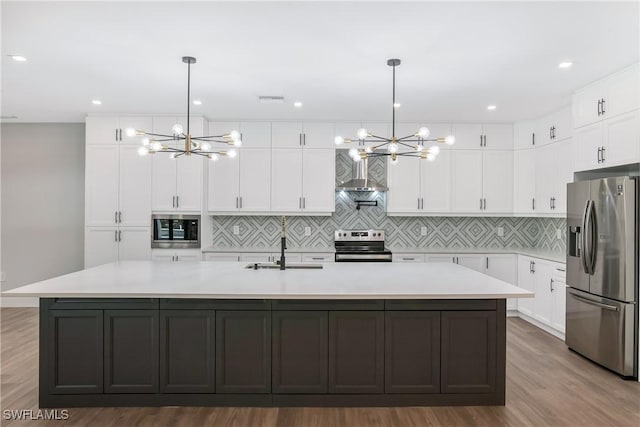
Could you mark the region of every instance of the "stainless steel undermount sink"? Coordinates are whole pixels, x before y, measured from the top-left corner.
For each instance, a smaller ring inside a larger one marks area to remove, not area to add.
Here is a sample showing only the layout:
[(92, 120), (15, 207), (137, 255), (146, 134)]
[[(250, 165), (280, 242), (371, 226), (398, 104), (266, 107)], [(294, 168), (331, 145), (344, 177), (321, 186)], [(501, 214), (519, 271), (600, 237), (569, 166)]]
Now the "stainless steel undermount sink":
[[(276, 263), (250, 263), (245, 266), (245, 269), (251, 269), (255, 270), (264, 269), (270, 269), (275, 270), (280, 269), (280, 265)], [(291, 263), (286, 263), (285, 268), (286, 270), (291, 269), (322, 269), (324, 265), (320, 264), (313, 264)]]

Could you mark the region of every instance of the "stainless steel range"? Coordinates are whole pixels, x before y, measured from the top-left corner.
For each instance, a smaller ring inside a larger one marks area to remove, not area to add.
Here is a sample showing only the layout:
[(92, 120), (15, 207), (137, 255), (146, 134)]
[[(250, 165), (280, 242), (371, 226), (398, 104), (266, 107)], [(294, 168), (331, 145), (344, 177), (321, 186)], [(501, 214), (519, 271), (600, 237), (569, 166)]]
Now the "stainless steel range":
[(392, 255), (391, 251), (385, 248), (384, 238), (384, 231), (380, 230), (337, 230), (335, 233), (335, 262), (392, 262)]

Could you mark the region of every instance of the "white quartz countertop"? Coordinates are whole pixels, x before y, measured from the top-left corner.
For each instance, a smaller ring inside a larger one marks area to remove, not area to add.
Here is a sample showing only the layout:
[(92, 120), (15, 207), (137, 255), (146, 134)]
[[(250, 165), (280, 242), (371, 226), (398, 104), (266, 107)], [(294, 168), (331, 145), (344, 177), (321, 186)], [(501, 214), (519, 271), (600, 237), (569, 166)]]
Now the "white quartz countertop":
[[(202, 249), (202, 253), (280, 253), (281, 249), (280, 246), (266, 247), (222, 247), (210, 246)], [(335, 253), (335, 247), (287, 247), (286, 253)]]
[(87, 298), (91, 297), (118, 298), (209, 298), (232, 299), (472, 299), (523, 298), (534, 297), (533, 293), (459, 265), (451, 263), (335, 263), (323, 264), (324, 269), (302, 270), (245, 270), (245, 263), (229, 262), (168, 263), (145, 261), (123, 261), (99, 266), (3, 292), (4, 296), (39, 297), (68, 297)]
[(399, 254), (414, 253), (435, 254), (433, 253), (470, 254), (515, 254), (529, 256), (555, 262), (566, 263), (566, 256), (565, 252), (534, 248), (485, 248), (481, 247), (473, 248), (439, 248), (411, 247), (390, 247), (391, 252)]

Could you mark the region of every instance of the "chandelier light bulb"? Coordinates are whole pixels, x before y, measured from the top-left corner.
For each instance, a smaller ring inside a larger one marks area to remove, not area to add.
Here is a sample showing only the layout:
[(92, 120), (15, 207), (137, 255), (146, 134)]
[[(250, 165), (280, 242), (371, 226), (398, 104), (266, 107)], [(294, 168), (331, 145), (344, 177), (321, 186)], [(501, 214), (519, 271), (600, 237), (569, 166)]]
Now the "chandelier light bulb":
[(336, 145), (340, 145), (344, 143), (344, 138), (341, 136), (336, 136), (334, 140), (334, 142)]
[(349, 156), (355, 159), (355, 157), (359, 157), (358, 150), (355, 148), (350, 148), (348, 154), (349, 152)]
[(172, 127), (172, 131), (174, 135), (181, 135), (183, 132), (183, 128), (181, 124), (174, 124)]
[(429, 153), (426, 155), (426, 159), (429, 161), (434, 161), (436, 157), (437, 156), (431, 153)]
[(237, 147), (240, 147), (242, 145), (242, 141), (239, 139), (237, 139), (233, 141), (233, 145)]
[(136, 136), (137, 131), (133, 128), (126, 128), (125, 131), (126, 136), (128, 137), (132, 137)]
[(205, 141), (203, 143), (202, 141), (200, 148), (204, 151), (210, 151), (211, 149), (212, 148), (210, 143)]
[(152, 150), (157, 151), (161, 150), (162, 146), (160, 142), (155, 141), (151, 143), (150, 146)]
[(365, 146), (365, 152), (368, 153), (372, 153), (374, 151), (372, 147), (371, 146), (367, 146), (366, 148)]
[(424, 147), (420, 142), (417, 146), (416, 144), (415, 150), (419, 152), (423, 151)]
[(235, 130), (232, 130), (229, 134), (230, 138), (234, 141), (240, 140), (241, 136), (239, 131)]
[(147, 137), (143, 137), (141, 141), (143, 146), (149, 146), (150, 142), (150, 139)]
[(445, 137), (445, 143), (448, 145), (454, 145), (455, 143), (455, 136), (451, 135)]
[(395, 153), (390, 156), (390, 164), (395, 166), (398, 162), (398, 159), (396, 154)]
[(209, 157), (211, 161), (215, 162), (216, 161), (220, 158), (219, 157), (217, 154), (213, 153), (209, 155)]
[(170, 156), (171, 159), (176, 159), (178, 157), (178, 153), (172, 153)]
[(227, 156), (231, 158), (235, 158), (237, 155), (237, 151), (234, 149), (232, 149), (227, 152)]
[(430, 148), (429, 146), (428, 152), (429, 154), (438, 155), (440, 152), (440, 148), (437, 146), (431, 146)]
[(389, 153), (397, 153), (398, 149), (398, 144), (394, 142), (393, 142), (389, 144), (387, 149)]
[(423, 139), (424, 139), (428, 138), (430, 134), (430, 130), (426, 127), (421, 127), (418, 129), (417, 136), (418, 136)]
[(148, 154), (149, 154), (149, 148), (145, 146), (143, 146), (138, 148), (138, 153), (140, 156), (144, 156)]
[(364, 128), (360, 128), (357, 132), (357, 135), (360, 140), (363, 140), (367, 138), (369, 134), (368, 135), (368, 131)]

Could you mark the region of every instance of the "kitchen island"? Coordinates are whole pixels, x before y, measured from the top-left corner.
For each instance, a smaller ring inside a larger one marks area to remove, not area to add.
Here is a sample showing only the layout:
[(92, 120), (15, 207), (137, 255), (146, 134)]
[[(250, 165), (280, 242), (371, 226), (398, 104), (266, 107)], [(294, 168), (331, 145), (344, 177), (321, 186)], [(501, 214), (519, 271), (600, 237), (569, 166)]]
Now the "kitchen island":
[(416, 405), (505, 405), (506, 298), (532, 297), (533, 293), (455, 264), (325, 263), (322, 270), (251, 270), (238, 263), (178, 263), (122, 262), (104, 265), (7, 291), (8, 296), (40, 296), (40, 407), (123, 406), (387, 406)]

